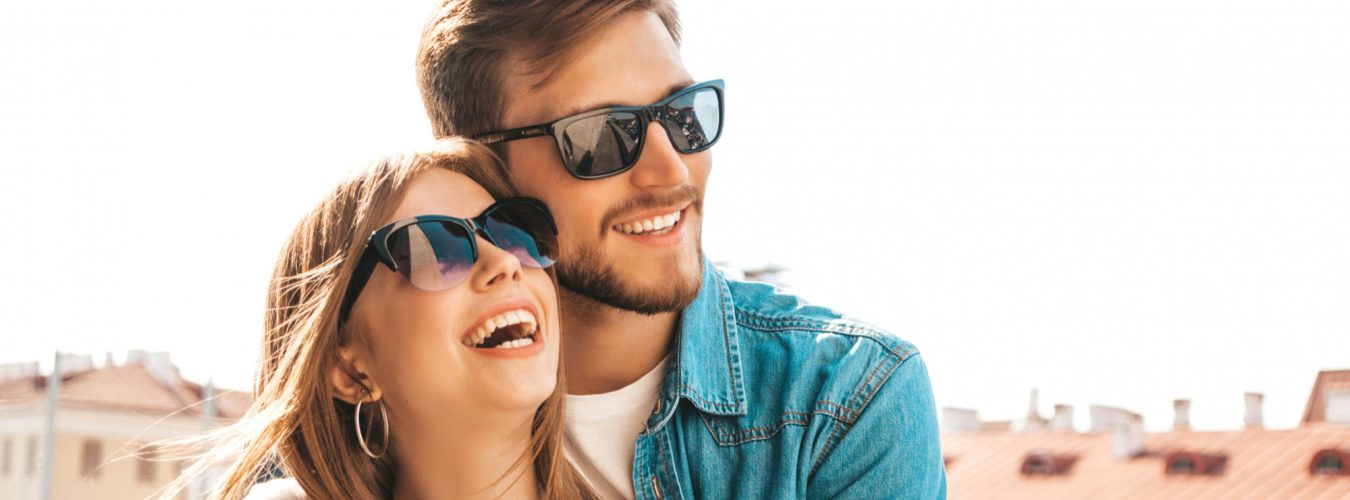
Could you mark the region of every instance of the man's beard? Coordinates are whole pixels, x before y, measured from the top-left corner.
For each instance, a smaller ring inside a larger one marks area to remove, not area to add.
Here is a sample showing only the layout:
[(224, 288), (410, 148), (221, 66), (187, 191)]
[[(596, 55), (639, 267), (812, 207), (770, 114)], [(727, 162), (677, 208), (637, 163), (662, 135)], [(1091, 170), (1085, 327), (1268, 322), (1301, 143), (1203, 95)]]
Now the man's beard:
[(695, 300), (701, 288), (704, 262), (700, 239), (696, 235), (695, 243), (698, 250), (698, 273), (692, 276), (673, 276), (673, 282), (661, 283), (649, 289), (637, 288), (621, 281), (612, 262), (607, 262), (601, 252), (594, 246), (587, 248), (576, 247), (564, 253), (567, 257), (558, 261), (556, 269), (559, 284), (567, 290), (604, 305), (645, 315), (681, 311)]

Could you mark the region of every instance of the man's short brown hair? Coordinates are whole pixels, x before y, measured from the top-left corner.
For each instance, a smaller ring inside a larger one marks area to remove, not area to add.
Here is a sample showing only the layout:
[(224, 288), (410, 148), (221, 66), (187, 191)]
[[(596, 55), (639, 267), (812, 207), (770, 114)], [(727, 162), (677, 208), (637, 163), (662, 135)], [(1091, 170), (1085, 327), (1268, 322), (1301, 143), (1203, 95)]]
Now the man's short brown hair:
[(445, 0), (435, 11), (423, 31), (417, 58), (417, 80), (436, 138), (456, 135), (471, 136), (500, 128), (500, 119), (504, 111), (504, 65), (508, 59), (524, 61), (526, 73), (543, 75), (534, 88), (545, 84), (569, 49), (613, 19), (630, 11), (650, 11), (659, 17), (676, 43), (680, 41), (678, 14), (672, 0)]

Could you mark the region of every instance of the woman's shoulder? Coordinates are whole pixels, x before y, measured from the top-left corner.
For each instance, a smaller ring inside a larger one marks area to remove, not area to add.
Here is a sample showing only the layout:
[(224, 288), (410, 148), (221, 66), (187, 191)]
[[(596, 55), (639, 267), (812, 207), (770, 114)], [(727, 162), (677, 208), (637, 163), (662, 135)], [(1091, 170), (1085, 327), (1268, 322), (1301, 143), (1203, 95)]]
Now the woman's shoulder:
[(295, 479), (287, 477), (275, 479), (254, 485), (249, 492), (244, 498), (244, 500), (305, 500), (307, 497), (304, 491)]

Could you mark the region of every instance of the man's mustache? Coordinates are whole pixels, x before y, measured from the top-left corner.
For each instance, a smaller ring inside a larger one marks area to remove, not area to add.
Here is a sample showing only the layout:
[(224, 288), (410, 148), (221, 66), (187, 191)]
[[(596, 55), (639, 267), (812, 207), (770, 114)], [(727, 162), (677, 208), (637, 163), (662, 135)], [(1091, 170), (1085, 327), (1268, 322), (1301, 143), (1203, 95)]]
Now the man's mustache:
[(608, 229), (617, 223), (625, 220), (634, 213), (655, 208), (667, 207), (689, 203), (690, 207), (701, 213), (702, 197), (698, 190), (690, 185), (684, 185), (669, 191), (661, 193), (645, 193), (615, 206), (608, 210), (602, 220), (604, 229)]

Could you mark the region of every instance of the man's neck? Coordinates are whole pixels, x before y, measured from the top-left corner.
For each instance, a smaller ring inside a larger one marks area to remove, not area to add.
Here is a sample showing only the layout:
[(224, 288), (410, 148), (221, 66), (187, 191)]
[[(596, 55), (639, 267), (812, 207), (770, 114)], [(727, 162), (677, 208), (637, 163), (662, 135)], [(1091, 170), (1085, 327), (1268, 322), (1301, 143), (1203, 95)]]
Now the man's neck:
[[(461, 412), (460, 419), (450, 415), (421, 429), (409, 423), (401, 423), (401, 432), (393, 435), (393, 440), (401, 440), (396, 447), (400, 465), (395, 487), (394, 498), (402, 500), (423, 500), (468, 498), (517, 499), (533, 499), (538, 497), (538, 484), (533, 462), (529, 459), (531, 427), (534, 412), (521, 412), (511, 415), (477, 411)], [(524, 463), (517, 461), (526, 456)]]
[(615, 391), (636, 381), (659, 364), (670, 352), (679, 316), (676, 312), (646, 315), (618, 309), (599, 303), (566, 290), (559, 290), (560, 309), (567, 312), (562, 315), (561, 334), (567, 344), (563, 351), (565, 360), (568, 392), (575, 395), (599, 394)]

